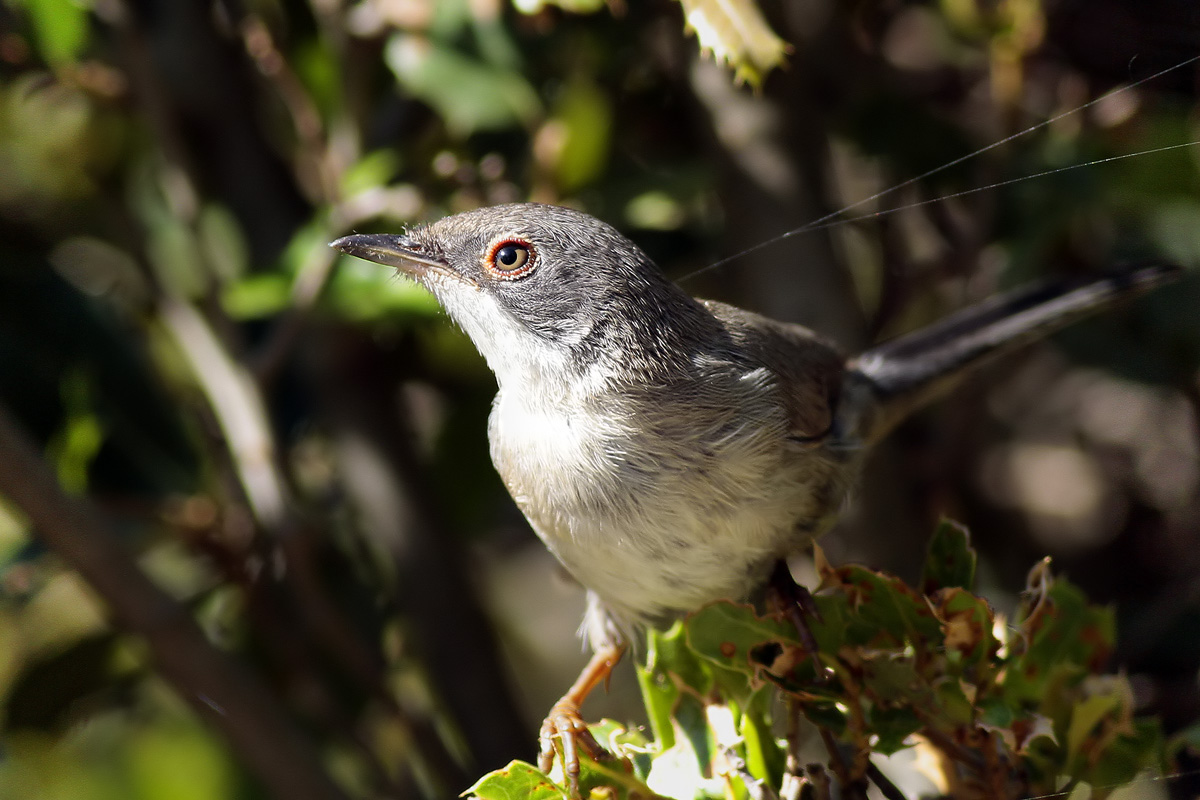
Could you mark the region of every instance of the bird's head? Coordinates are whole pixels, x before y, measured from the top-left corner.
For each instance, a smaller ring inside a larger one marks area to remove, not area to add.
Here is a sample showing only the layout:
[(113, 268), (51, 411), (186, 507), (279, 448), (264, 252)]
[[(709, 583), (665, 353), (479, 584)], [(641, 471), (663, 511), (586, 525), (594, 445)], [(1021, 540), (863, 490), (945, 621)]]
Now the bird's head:
[(647, 346), (656, 349), (680, 318), (694, 315), (697, 304), (672, 284), (637, 246), (601, 220), (571, 209), (541, 204), (510, 204), (468, 211), (410, 229), (406, 234), (353, 234), (334, 241), (331, 245), (345, 253), (393, 267), (429, 289), (452, 318), (469, 335), (503, 385), (507, 377), (526, 379), (530, 370), (553, 370), (568, 378), (587, 371), (604, 361)]

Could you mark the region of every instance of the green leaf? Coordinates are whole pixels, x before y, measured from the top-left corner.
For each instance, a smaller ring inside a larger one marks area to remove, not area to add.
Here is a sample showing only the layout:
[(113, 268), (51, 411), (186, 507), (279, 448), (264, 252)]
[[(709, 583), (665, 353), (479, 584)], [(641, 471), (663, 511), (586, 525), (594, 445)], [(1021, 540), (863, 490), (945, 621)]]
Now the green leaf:
[(645, 780), (652, 766), (652, 754), (659, 745), (647, 739), (640, 727), (631, 729), (611, 719), (603, 719), (599, 723), (589, 724), (589, 730), (602, 747), (629, 760), (633, 775), (640, 780)]
[(54, 463), (59, 483), (65, 491), (75, 494), (84, 494), (88, 487), (89, 469), (104, 443), (106, 431), (94, 411), (92, 395), (93, 391), (92, 381), (85, 371), (77, 368), (66, 373), (61, 379), (60, 390), (65, 417), (62, 429), (55, 435), (49, 445), (49, 458)]
[(662, 632), (651, 629), (648, 633), (648, 648), (645, 666), (637, 666), (639, 684), (653, 733), (663, 749), (670, 749), (674, 744), (674, 729), (670, 720), (683, 690), (688, 690), (698, 698), (709, 695), (713, 682), (711, 674), (687, 645), (684, 624), (678, 620), (668, 631)]
[(400, 313), (423, 317), (432, 317), (441, 313), (440, 305), (427, 290), (410, 280), (397, 276), (394, 270), (370, 262), (340, 255), (335, 273), (330, 281), (323, 300), (326, 305), (336, 310), (339, 316), (359, 320), (373, 320), (396, 313)]
[(503, 768), (487, 774), (460, 796), (474, 796), (484, 800), (565, 800), (568, 796), (566, 792), (558, 786), (546, 775), (531, 765), (521, 761), (513, 761)]
[[(665, 749), (674, 746), (674, 739), (671, 721), (671, 714), (679, 697), (679, 690), (665, 673), (657, 672), (637, 664), (636, 670), (639, 687), (654, 739)], [(653, 655), (653, 644), (649, 654)]]
[(754, 709), (743, 715), (740, 730), (745, 746), (747, 768), (754, 777), (765, 781), (772, 786), (778, 786), (781, 781), (786, 762), (786, 752), (772, 734), (771, 725), (760, 710)]
[(934, 687), (934, 697), (932, 709), (935, 714), (935, 720), (945, 730), (973, 723), (975, 718), (975, 708), (964, 691), (963, 686), (959, 681), (952, 678), (946, 678), (938, 681)]
[(1042, 562), (1031, 572), (1028, 590), (1016, 621), (1021, 635), (1014, 640), (1015, 652), (1005, 671), (1004, 686), (1006, 694), (1015, 700), (1038, 701), (1055, 682), (1077, 683), (1086, 673), (1100, 670), (1110, 655), (1115, 639), (1115, 619), (1111, 609), (1089, 605), (1082, 592), (1065, 580), (1055, 580), (1050, 574), (1047, 562)]
[(634, 774), (632, 763), (626, 759), (608, 760), (601, 762), (594, 761), (581, 753), (580, 793), (584, 797), (602, 797), (608, 800), (657, 800), (661, 797)]
[(910, 654), (902, 651), (885, 650), (881, 651), (868, 651), (858, 654), (862, 660), (855, 665), (863, 693), (872, 701), (888, 705), (903, 702), (914, 704), (923, 704), (931, 694), (930, 686), (918, 673), (916, 661)]
[(222, 283), (228, 283), (246, 273), (250, 259), (246, 241), (235, 216), (226, 207), (216, 204), (207, 204), (201, 211), (198, 223), (198, 243), (205, 255), (205, 262), (213, 267)]
[(344, 173), (341, 179), (343, 194), (352, 195), (388, 184), (396, 174), (399, 168), (399, 157), (395, 151), (388, 149), (379, 149), (365, 155)]
[(874, 743), (872, 749), (885, 755), (890, 755), (908, 746), (906, 742), (909, 736), (921, 730), (924, 724), (911, 706), (892, 708), (874, 707), (868, 715), (868, 728), (877, 739)]
[[(803, 650), (792, 622), (781, 615), (759, 616), (751, 606), (722, 602), (706, 606), (666, 631), (649, 632), (646, 664), (638, 672), (655, 742), (612, 722), (592, 727), (594, 734), (618, 758), (599, 764), (583, 760), (583, 796), (634, 799), (656, 791), (672, 797), (748, 800), (762, 790), (778, 793), (786, 760), (786, 745), (773, 738), (770, 711), (778, 706), (776, 689), (787, 692), (787, 701), (856, 760), (905, 748), (913, 735), (923, 736), (928, 746), (960, 761), (964, 781), (988, 778), (960, 756), (962, 749), (992, 748), (1034, 794), (1049, 795), (1071, 780), (1101, 798), (1164, 758), (1161, 734), (1155, 722), (1135, 719), (1132, 691), (1125, 677), (1099, 674), (1113, 642), (1112, 612), (1091, 605), (1077, 588), (1052, 576), (1045, 561), (1034, 569), (1003, 660), (990, 605), (965, 587), (973, 581), (974, 560), (965, 531), (943, 523), (924, 574), (928, 595), (920, 595), (895, 577), (854, 565), (834, 567), (817, 554), (823, 589), (814, 597), (819, 614), (808, 621), (828, 675), (818, 681), (813, 659)], [(724, 774), (729, 757), (737, 761), (737, 774)], [(1196, 731), (1175, 746), (1200, 740)]]
[(87, 43), (89, 28), (88, 12), (81, 4), (72, 0), (23, 0), (29, 13), (40, 54), (50, 64), (56, 66), (77, 61)]
[(250, 275), (228, 285), (222, 293), (222, 305), (231, 317), (242, 320), (266, 318), (281, 312), (289, 306), (291, 301), (291, 282), (287, 276), (277, 273), (262, 273)]
[(519, 73), (477, 60), (440, 42), (410, 34), (395, 34), (385, 48), (385, 60), (399, 83), (408, 93), (432, 107), (444, 120), (451, 132), (462, 137), (483, 130), (499, 130), (530, 125), (541, 112), (541, 104), (535, 91)]
[[(695, 653), (719, 667), (740, 673), (750, 679), (752, 688), (761, 685), (760, 673), (771, 664), (764, 663), (764, 646), (782, 642), (798, 649), (795, 629), (783, 620), (757, 616), (752, 607), (725, 602), (717, 602), (709, 605), (689, 616), (685, 623), (688, 644)], [(785, 649), (781, 646), (773, 649), (780, 653)]]
[(970, 665), (979, 664), (996, 653), (999, 646), (993, 632), (993, 613), (987, 602), (964, 589), (953, 587), (936, 592), (928, 599), (942, 628), (943, 643), (946, 650), (961, 654), (963, 663)]
[(823, 701), (803, 704), (802, 710), (806, 718), (817, 727), (826, 729), (836, 737), (842, 737), (847, 728), (847, 713), (838, 704)]
[(940, 624), (923, 598), (897, 578), (872, 571), (861, 566), (851, 565), (835, 568), (822, 559), (817, 563), (822, 579), (822, 588), (834, 589), (846, 597), (853, 615), (853, 630), (847, 633), (848, 642), (882, 647), (899, 645), (905, 642), (924, 648), (940, 645), (941, 629)]
[(1074, 707), (1067, 733), (1067, 757), (1073, 760), (1085, 755), (1085, 746), (1102, 722), (1121, 710), (1121, 697), (1110, 694), (1088, 697)]
[[(1109, 789), (1127, 784), (1132, 781), (1142, 772), (1148, 769), (1164, 770), (1165, 766), (1162, 762), (1163, 740), (1162, 731), (1156, 719), (1132, 720), (1128, 733), (1119, 734), (1111, 739), (1097, 756), (1099, 760), (1089, 765), (1083, 773), (1084, 778), (1094, 787)], [(1102, 797), (1098, 791), (1093, 797)]]
[[(685, 722), (681, 722), (674, 738), (676, 743), (656, 757), (646, 782), (652, 790), (673, 797), (702, 798), (721, 796), (721, 781), (711, 778), (711, 759), (713, 751), (710, 733), (702, 721), (697, 730), (695, 712), (700, 703), (690, 699), (683, 705), (688, 709)], [(691, 729), (691, 733), (685, 729), (685, 725)], [(704, 713), (700, 707), (700, 718)]]
[(694, 650), (689, 646), (685, 624), (681, 621), (676, 621), (667, 632), (651, 632), (653, 644), (653, 659), (648, 656), (646, 668), (671, 676), (680, 687), (691, 691), (699, 697), (705, 696), (712, 690), (713, 678), (707, 666), (698, 659)]
[(196, 725), (179, 723), (142, 731), (130, 741), (127, 758), (131, 781), (136, 788), (130, 795), (134, 797), (169, 797), (173, 800), (207, 800), (211, 798), (235, 796), (235, 772), (219, 741), (214, 740), (210, 733)]
[(565, 88), (554, 108), (552, 120), (560, 125), (565, 135), (555, 166), (555, 172), (560, 186), (564, 192), (574, 192), (592, 182), (604, 172), (610, 147), (612, 121), (608, 96), (591, 82), (575, 80)]
[(920, 592), (928, 596), (938, 589), (954, 587), (970, 590), (974, 588), (977, 557), (970, 544), (969, 532), (962, 526), (952, 521), (943, 519), (928, 544), (927, 555), (920, 584)]

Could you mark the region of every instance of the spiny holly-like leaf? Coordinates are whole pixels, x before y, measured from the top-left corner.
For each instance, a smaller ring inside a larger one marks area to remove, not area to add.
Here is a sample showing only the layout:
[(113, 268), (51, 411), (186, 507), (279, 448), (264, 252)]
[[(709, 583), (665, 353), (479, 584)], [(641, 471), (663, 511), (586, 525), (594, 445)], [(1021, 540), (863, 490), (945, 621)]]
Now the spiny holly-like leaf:
[(546, 775), (532, 765), (519, 761), (513, 761), (503, 768), (484, 775), (478, 782), (460, 796), (475, 796), (481, 800), (562, 800), (567, 797), (567, 793), (557, 785)]
[(929, 542), (926, 559), (920, 584), (920, 593), (928, 595), (939, 589), (954, 587), (970, 590), (974, 588), (977, 557), (970, 544), (969, 532), (964, 527), (950, 520), (942, 520)]
[(1089, 605), (1083, 593), (1065, 580), (1056, 580), (1050, 575), (1047, 561), (1031, 570), (1029, 584), (1017, 622), (1019, 634), (1013, 644), (1014, 655), (1006, 666), (1004, 684), (1006, 693), (1015, 700), (1035, 701), (1043, 696), (1052, 684), (1063, 681), (1076, 682), (1088, 673), (1101, 669), (1109, 656), (1115, 640), (1115, 620), (1111, 609)]
[(964, 663), (970, 665), (978, 664), (995, 654), (999, 646), (993, 633), (993, 613), (987, 602), (963, 589), (953, 587), (940, 590), (929, 597), (929, 603), (942, 628), (944, 646), (947, 651), (958, 654)]
[[(1053, 576), (1046, 561), (1034, 568), (1012, 626), (997, 626), (991, 606), (967, 588), (973, 580), (974, 559), (964, 530), (943, 524), (935, 538), (920, 594), (895, 577), (853, 565), (833, 567), (817, 549), (816, 562), (823, 586), (814, 598), (818, 614), (806, 621), (817, 643), (817, 653), (805, 652), (793, 621), (781, 613), (760, 615), (750, 606), (722, 602), (707, 606), (665, 632), (652, 632), (640, 679), (656, 742), (612, 722), (591, 729), (617, 759), (598, 763), (583, 760), (584, 797), (654, 798), (650, 788), (674, 797), (749, 799), (761, 788), (780, 792), (787, 748), (774, 739), (771, 717), (776, 690), (858, 764), (871, 753), (890, 754), (918, 740), (952, 764), (962, 786), (1004, 786), (1021, 796), (1050, 795), (1072, 780), (1088, 785), (1098, 799), (1163, 758), (1161, 735), (1156, 724), (1135, 719), (1132, 691), (1125, 677), (1099, 675), (1114, 640), (1112, 612), (1089, 604), (1078, 588)], [(560, 766), (547, 777), (527, 766), (511, 767), (480, 786), (494, 794), (515, 791), (543, 800), (561, 797)]]
[(736, 79), (758, 86), (766, 74), (782, 64), (790, 47), (771, 30), (754, 0), (680, 0), (688, 29), (695, 33), (702, 49), (711, 52), (715, 60), (734, 68)]
[(832, 589), (846, 597), (854, 614), (853, 621), (857, 636), (847, 635), (847, 643), (878, 646), (898, 645), (907, 642), (919, 646), (940, 645), (940, 625), (923, 598), (897, 578), (872, 571), (857, 565), (834, 567), (828, 563), (819, 549), (814, 548), (822, 589)]
[(759, 686), (758, 676), (763, 667), (761, 646), (784, 641), (798, 648), (795, 629), (787, 622), (780, 619), (755, 615), (753, 607), (725, 602), (719, 602), (707, 606), (694, 613), (686, 622), (687, 642), (695, 653), (723, 668), (743, 673)]
[(877, 738), (873, 746), (874, 750), (885, 755), (890, 755), (908, 746), (908, 737), (924, 728), (924, 723), (912, 707), (904, 707), (888, 708), (874, 707), (868, 715), (867, 724), (869, 731)]

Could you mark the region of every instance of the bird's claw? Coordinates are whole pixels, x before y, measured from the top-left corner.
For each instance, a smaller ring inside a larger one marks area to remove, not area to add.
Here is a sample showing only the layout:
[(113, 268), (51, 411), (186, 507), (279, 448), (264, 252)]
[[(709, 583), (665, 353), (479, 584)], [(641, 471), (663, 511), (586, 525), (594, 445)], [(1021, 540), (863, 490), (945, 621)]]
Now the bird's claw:
[(611, 755), (599, 744), (588, 728), (576, 704), (565, 698), (556, 703), (543, 723), (539, 736), (540, 751), (539, 758), (539, 768), (547, 774), (552, 769), (557, 752), (555, 741), (560, 743), (564, 775), (572, 798), (579, 798), (580, 752), (595, 760), (607, 758)]

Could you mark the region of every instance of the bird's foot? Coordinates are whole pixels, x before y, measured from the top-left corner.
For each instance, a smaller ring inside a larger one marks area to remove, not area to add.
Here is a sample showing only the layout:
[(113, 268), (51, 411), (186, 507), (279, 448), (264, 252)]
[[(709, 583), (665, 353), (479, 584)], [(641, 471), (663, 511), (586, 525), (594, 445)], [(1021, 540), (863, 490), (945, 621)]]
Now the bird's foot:
[(594, 760), (612, 758), (610, 754), (602, 747), (591, 733), (581, 715), (579, 707), (566, 696), (554, 705), (543, 723), (539, 736), (540, 751), (539, 768), (548, 774), (553, 766), (558, 749), (555, 745), (556, 740), (561, 750), (563, 769), (571, 797), (579, 798), (580, 752)]
[(602, 682), (606, 683), (613, 669), (624, 653), (625, 645), (618, 643), (611, 643), (598, 648), (570, 690), (553, 706), (540, 731), (539, 769), (548, 774), (552, 768), (558, 750), (555, 746), (556, 739), (561, 749), (564, 772), (572, 798), (579, 798), (580, 751), (595, 761), (612, 757), (596, 740), (589, 730), (580, 713), (580, 706), (594, 688)]

